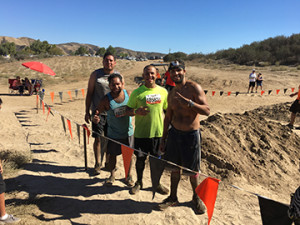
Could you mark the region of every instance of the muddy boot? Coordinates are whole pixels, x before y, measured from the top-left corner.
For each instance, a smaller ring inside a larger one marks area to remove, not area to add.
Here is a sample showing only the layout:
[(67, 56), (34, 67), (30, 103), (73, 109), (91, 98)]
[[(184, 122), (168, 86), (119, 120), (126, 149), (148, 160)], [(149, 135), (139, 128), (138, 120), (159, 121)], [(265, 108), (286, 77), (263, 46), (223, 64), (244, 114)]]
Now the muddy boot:
[(128, 192), (133, 195), (139, 192), (140, 189), (142, 189), (142, 182), (141, 181), (137, 181), (134, 186), (135, 187), (132, 187), (130, 191)]

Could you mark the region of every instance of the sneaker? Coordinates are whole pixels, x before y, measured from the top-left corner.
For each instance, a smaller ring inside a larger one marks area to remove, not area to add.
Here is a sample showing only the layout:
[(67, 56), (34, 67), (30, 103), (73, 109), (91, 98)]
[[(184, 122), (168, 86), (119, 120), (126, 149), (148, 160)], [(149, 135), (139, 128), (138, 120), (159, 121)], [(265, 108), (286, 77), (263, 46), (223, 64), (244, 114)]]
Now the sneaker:
[(162, 203), (158, 204), (158, 207), (160, 210), (164, 210), (168, 208), (169, 207), (175, 206), (179, 204), (177, 197), (174, 199), (170, 197), (172, 196), (169, 196), (169, 197), (165, 199)]
[(291, 128), (289, 129), (294, 129), (294, 126), (292, 124), (288, 124), (287, 127)]
[(130, 187), (133, 187), (134, 186), (134, 182), (132, 178), (132, 176), (128, 176), (126, 180), (125, 178), (125, 184)]
[(130, 191), (128, 192), (133, 195), (139, 192), (140, 189), (142, 189), (142, 183), (138, 181), (137, 181), (134, 186), (135, 187), (132, 187)]
[(114, 183), (115, 179), (115, 177), (114, 176), (110, 176), (109, 178), (105, 180), (105, 185), (110, 186)]
[(206, 211), (206, 207), (205, 205), (198, 195), (194, 195), (193, 198), (192, 202), (194, 205), (196, 212), (200, 214), (204, 214)]
[(20, 220), (21, 219), (13, 216), (14, 215), (9, 215), (8, 213), (8, 217), (4, 220), (0, 220), (0, 224), (11, 223), (18, 223)]
[(157, 188), (156, 192), (163, 195), (167, 195), (169, 192), (169, 190), (165, 187), (160, 184), (159, 184)]
[(94, 175), (99, 175), (101, 170), (100, 165), (101, 164), (96, 163), (94, 169)]

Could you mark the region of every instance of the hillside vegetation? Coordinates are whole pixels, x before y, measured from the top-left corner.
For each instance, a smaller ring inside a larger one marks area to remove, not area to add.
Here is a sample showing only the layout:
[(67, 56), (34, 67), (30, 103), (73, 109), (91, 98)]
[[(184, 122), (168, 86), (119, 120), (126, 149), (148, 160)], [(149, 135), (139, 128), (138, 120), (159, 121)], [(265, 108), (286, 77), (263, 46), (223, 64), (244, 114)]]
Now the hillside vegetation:
[(182, 52), (178, 52), (166, 55), (164, 58), (164, 61), (171, 61), (175, 59), (192, 60), (197, 59), (202, 62), (208, 62), (212, 60), (216, 60), (220, 61), (224, 64), (233, 63), (233, 64), (246, 65), (252, 66), (253, 65), (257, 66), (276, 65), (300, 65), (300, 34), (294, 34), (289, 37), (282, 36), (278, 36), (273, 38), (269, 38), (260, 42), (254, 42), (249, 45), (243, 45), (242, 47), (235, 49), (231, 48), (224, 50), (220, 50), (214, 53), (208, 54), (196, 53), (188, 55)]

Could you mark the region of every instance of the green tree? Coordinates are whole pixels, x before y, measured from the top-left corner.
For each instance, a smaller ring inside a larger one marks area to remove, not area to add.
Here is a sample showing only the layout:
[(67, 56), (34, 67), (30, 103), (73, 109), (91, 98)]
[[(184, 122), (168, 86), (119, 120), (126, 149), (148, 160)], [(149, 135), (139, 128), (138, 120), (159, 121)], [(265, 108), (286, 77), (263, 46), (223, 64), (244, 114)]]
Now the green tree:
[(51, 50), (51, 45), (46, 41), (41, 42), (39, 39), (35, 41), (30, 45), (30, 49), (34, 52), (32, 53), (36, 54), (49, 53), (50, 48)]
[(0, 55), (9, 55), (14, 56), (16, 53), (16, 47), (15, 43), (11, 42), (4, 42), (6, 43), (2, 43), (0, 46)]
[(81, 46), (76, 50), (75, 55), (81, 55), (88, 54), (89, 53), (87, 48), (85, 46)]
[(51, 48), (50, 48), (48, 53), (51, 55), (63, 55), (63, 51), (55, 45), (52, 45)]
[(110, 52), (111, 54), (116, 55), (116, 49), (110, 45), (109, 46), (106, 50), (106, 52)]
[(164, 56), (163, 59), (166, 63), (167, 62), (173, 61), (177, 59), (184, 60), (187, 58), (187, 54), (182, 52), (177, 52), (173, 53), (170, 53)]
[(121, 54), (120, 52), (118, 56), (121, 58), (125, 58), (129, 55), (127, 53), (121, 52)]
[(102, 47), (98, 49), (96, 53), (96, 55), (103, 56), (104, 56), (104, 55), (106, 51), (104, 47)]

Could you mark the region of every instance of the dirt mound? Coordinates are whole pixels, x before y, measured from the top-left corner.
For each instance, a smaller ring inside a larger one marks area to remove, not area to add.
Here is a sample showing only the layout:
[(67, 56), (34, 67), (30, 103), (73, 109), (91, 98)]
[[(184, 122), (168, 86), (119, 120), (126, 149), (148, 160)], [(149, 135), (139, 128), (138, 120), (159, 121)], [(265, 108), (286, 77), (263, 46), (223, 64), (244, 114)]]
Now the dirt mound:
[[(269, 119), (280, 121), (289, 122), (290, 118), (290, 113), (289, 109), (292, 103), (293, 102), (285, 102), (287, 103), (278, 104), (264, 107), (260, 107), (254, 110), (253, 109), (253, 113), (256, 113)], [(299, 117), (296, 117), (296, 124), (299, 120), (300, 121)]]
[[(245, 112), (244, 114), (216, 114), (201, 122), (202, 126), (202, 153), (203, 163), (201, 168), (203, 172), (227, 181), (232, 182), (241, 179), (245, 179), (250, 183), (258, 183), (265, 187), (275, 186), (285, 188), (287, 183), (291, 184), (291, 177), (299, 177), (299, 152), (300, 138), (287, 127), (275, 121), (269, 121), (268, 118), (276, 119), (280, 120), (286, 117), (288, 104), (280, 104), (266, 107), (261, 107), (255, 110)], [(300, 181), (295, 180), (295, 184)]]

